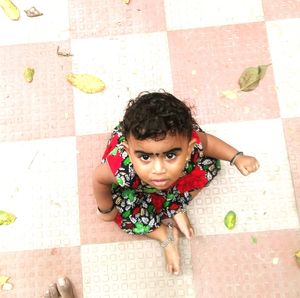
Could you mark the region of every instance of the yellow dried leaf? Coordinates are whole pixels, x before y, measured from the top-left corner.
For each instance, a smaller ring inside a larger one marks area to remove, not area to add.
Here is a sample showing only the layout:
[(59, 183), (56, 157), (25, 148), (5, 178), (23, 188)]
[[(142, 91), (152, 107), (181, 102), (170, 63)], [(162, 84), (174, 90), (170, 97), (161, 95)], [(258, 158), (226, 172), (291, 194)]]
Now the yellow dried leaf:
[(93, 75), (87, 74), (69, 74), (68, 76), (67, 74), (67, 79), (73, 86), (86, 93), (95, 93), (103, 91), (105, 89), (105, 85), (103, 81), (97, 77)]
[(34, 75), (35, 71), (33, 68), (26, 67), (24, 70), (24, 73), (23, 73), (25, 81), (29, 83), (31, 83), (33, 80)]
[(20, 18), (20, 12), (18, 8), (9, 0), (0, 0), (0, 6), (3, 10), (4, 12), (7, 16), (9, 18), (12, 20), (19, 20)]
[(226, 227), (230, 230), (234, 228), (236, 224), (236, 215), (234, 211), (229, 211), (226, 215), (224, 219), (224, 223)]
[(0, 275), (0, 286), (3, 286), (6, 282), (7, 284), (7, 281), (11, 278), (9, 277), (4, 275)]
[(235, 90), (226, 90), (222, 92), (222, 95), (228, 99), (232, 100), (240, 98), (239, 97), (238, 92)]
[(130, 3), (130, 0), (123, 0), (123, 3), (128, 4)]
[(239, 79), (240, 92), (241, 91), (242, 91), (246, 92), (254, 90), (258, 85), (260, 81), (265, 75), (267, 68), (270, 64), (266, 65), (260, 65), (256, 67), (250, 67), (245, 69), (241, 75)]
[(300, 267), (300, 250), (296, 252), (295, 251), (295, 255), (296, 261), (299, 267)]
[(16, 217), (12, 214), (2, 210), (0, 210), (0, 225), (8, 225), (12, 223), (16, 220)]

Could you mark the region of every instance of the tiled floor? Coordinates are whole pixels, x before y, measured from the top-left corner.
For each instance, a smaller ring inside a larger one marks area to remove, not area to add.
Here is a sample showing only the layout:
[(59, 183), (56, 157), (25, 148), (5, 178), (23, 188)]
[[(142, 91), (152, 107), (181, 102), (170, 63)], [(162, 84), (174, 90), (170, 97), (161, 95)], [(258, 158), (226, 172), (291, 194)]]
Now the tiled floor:
[[(300, 0), (158, 0), (152, 1), (132, 0), (128, 6), (121, 0), (76, 0), (60, 1), (14, 0), (21, 12), (20, 21), (11, 21), (0, 10), (0, 210), (10, 211), (18, 217), (11, 226), (0, 226), (0, 275), (9, 275), (15, 288), (9, 292), (0, 291), (0, 297), (41, 298), (48, 284), (55, 281), (58, 276), (67, 275), (73, 281), (78, 298), (127, 297), (270, 298), (300, 298), (299, 271), (293, 253), (300, 248), (299, 214), (300, 210), (300, 83)], [(259, 172), (245, 178), (225, 162), (219, 175), (192, 203), (188, 210), (196, 231), (196, 238), (190, 242), (181, 239), (183, 274), (176, 278), (165, 273), (163, 252), (157, 243), (142, 237), (131, 237), (120, 231), (114, 223), (102, 223), (97, 217), (91, 186), (92, 171), (99, 161), (110, 130), (121, 117), (127, 101), (143, 90), (157, 90), (163, 88), (194, 105), (195, 117), (204, 128), (247, 153), (257, 156), (261, 165)], [(239, 75), (246, 67), (272, 63), (257, 90), (241, 94), (240, 99), (230, 100), (221, 96), (222, 91), (237, 88)], [(104, 92), (92, 95), (82, 93), (69, 85), (65, 78), (69, 72), (94, 74), (102, 78), (107, 87)], [(232, 232), (224, 228), (223, 217), (230, 209), (238, 214), (237, 226)], [(34, 67), (36, 74), (31, 85), (23, 81), (23, 69), (27, 66)], [(32, 6), (37, 8), (45, 15), (29, 19), (23, 11)], [(56, 52), (58, 46), (71, 52), (74, 56), (66, 57), (58, 56)]]

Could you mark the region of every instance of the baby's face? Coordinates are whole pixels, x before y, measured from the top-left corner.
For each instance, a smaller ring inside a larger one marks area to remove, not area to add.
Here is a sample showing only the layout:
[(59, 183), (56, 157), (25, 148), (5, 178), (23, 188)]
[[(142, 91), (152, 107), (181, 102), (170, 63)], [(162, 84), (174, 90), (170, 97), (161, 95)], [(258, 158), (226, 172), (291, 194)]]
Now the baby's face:
[(126, 150), (130, 158), (136, 172), (142, 181), (157, 189), (164, 190), (172, 186), (180, 177), (187, 161), (190, 157), (195, 141), (194, 139), (190, 140), (185, 136), (180, 135), (168, 135), (162, 140), (157, 141), (152, 139), (140, 140), (135, 139), (132, 135), (129, 136), (124, 144)]

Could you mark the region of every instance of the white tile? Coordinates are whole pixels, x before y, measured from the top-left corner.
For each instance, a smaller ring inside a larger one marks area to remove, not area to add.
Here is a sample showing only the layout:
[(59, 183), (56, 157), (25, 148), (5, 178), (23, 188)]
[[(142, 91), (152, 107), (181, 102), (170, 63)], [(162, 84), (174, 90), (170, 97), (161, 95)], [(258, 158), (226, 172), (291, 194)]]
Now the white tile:
[(300, 82), (300, 41), (299, 37), (300, 27), (300, 18), (296, 19), (291, 19), (268, 22), (266, 23), (272, 60), (274, 74), (276, 86), (280, 107), (280, 112), (282, 117), (300, 117), (300, 105), (299, 101), (300, 87), (299, 80)]
[(104, 81), (106, 85), (106, 89), (101, 93), (93, 94), (85, 94), (74, 88), (76, 133), (79, 135), (108, 132), (122, 119), (125, 108), (129, 99), (136, 97), (142, 91), (158, 90), (159, 88), (163, 88), (167, 91), (172, 92), (172, 83), (167, 34), (161, 32), (149, 34), (137, 34), (110, 38), (84, 39), (72, 41), (73, 63), (73, 73), (88, 73), (96, 75)]
[[(68, 5), (68, 1), (54, 0), (50, 1), (44, 0), (32, 0), (34, 1), (26, 0), (14, 0), (13, 3), (19, 8), (21, 16), (18, 21), (13, 21), (6, 17), (1, 8), (0, 13), (0, 45), (7, 45), (27, 43), (42, 42), (65, 40), (69, 38), (69, 24)], [(24, 11), (29, 9), (33, 6), (35, 7), (44, 15), (37, 17), (28, 17)]]
[[(198, 195), (189, 207), (189, 213), (196, 230), (197, 235), (209, 235), (242, 232), (250, 232), (283, 229), (293, 229), (299, 227), (295, 198), (281, 120), (273, 119), (274, 120), (255, 121), (236, 123), (224, 123), (215, 125), (205, 126), (205, 131), (213, 134), (247, 154), (256, 157), (260, 163), (260, 169), (248, 176), (242, 176), (235, 167), (231, 167), (227, 162), (223, 162), (221, 171), (212, 183)], [(238, 219), (235, 229), (229, 232), (223, 223), (224, 217), (229, 210), (236, 212)]]
[(6, 226), (1, 226), (0, 241), (0, 251), (36, 249), (79, 245), (79, 219), (77, 185), (76, 145), (75, 138), (70, 138), (46, 139), (27, 142), (5, 143), (0, 144), (0, 179), (1, 183), (0, 194), (0, 203), (1, 209), (11, 212), (16, 215), (17, 219), (13, 224)]
[(163, 250), (155, 240), (146, 240), (107, 244), (85, 245), (81, 247), (83, 286), (84, 298), (112, 297), (120, 297), (124, 298), (139, 297), (195, 297), (193, 286), (191, 255), (189, 241), (181, 239), (180, 244), (183, 273), (179, 276), (175, 276), (170, 274), (165, 271), (165, 263)]
[(204, 0), (191, 0), (181, 1), (165, 0), (166, 21), (168, 30), (173, 30), (195, 28), (202, 27), (217, 26), (231, 24), (245, 23), (263, 21), (264, 18), (261, 0), (254, 0), (250, 1), (244, 0), (229, 0), (225, 1), (219, 0), (212, 0), (208, 1)]

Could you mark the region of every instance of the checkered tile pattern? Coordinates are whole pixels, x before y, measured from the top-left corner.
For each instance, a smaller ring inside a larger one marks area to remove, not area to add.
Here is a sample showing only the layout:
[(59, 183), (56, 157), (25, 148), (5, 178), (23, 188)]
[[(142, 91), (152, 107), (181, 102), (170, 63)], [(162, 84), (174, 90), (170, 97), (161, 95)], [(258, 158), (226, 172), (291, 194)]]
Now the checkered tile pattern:
[[(107, 0), (29, 1), (13, 0), (22, 13), (19, 21), (11, 21), (0, 11), (0, 210), (10, 211), (18, 217), (10, 226), (0, 226), (0, 275), (10, 275), (14, 289), (8, 292), (0, 291), (0, 297), (42, 297), (47, 285), (63, 275), (69, 276), (73, 283), (77, 298), (126, 297), (260, 298), (300, 298), (299, 281), (299, 270), (294, 259), (294, 252), (300, 249), (299, 219), (300, 205), (300, 106), (299, 101), (300, 87), (300, 2), (296, 0), (157, 0), (153, 1), (133, 0), (127, 5), (121, 0)], [(166, 273), (163, 251), (156, 242), (143, 237), (125, 235), (114, 223), (101, 222), (97, 217), (91, 185), (92, 172), (99, 162), (111, 129), (121, 118), (128, 100), (142, 91), (164, 89), (193, 104), (195, 116), (205, 130), (221, 138), (246, 153), (257, 157), (262, 167), (258, 172), (248, 177), (242, 176), (225, 161), (218, 177), (192, 201), (188, 211), (197, 235), (191, 242), (180, 239), (183, 274), (177, 278)], [(240, 99), (230, 100), (222, 97), (222, 91), (238, 88), (237, 80), (245, 67), (271, 64), (258, 88), (251, 92), (241, 94)], [(70, 86), (65, 77), (70, 72), (96, 74), (106, 83), (106, 89), (97, 95), (85, 94)], [(223, 218), (230, 209), (237, 213), (237, 227), (231, 232), (224, 227)], [(36, 72), (32, 83), (26, 83), (23, 78), (23, 71), (26, 66), (34, 68)], [(44, 16), (29, 19), (23, 11), (34, 5)], [(71, 56), (57, 56), (57, 47), (70, 52)]]

